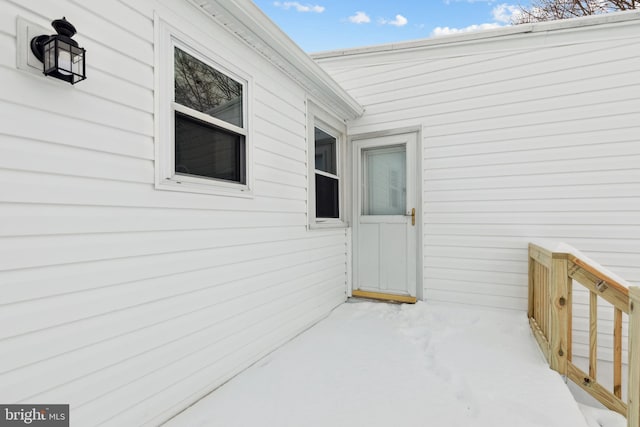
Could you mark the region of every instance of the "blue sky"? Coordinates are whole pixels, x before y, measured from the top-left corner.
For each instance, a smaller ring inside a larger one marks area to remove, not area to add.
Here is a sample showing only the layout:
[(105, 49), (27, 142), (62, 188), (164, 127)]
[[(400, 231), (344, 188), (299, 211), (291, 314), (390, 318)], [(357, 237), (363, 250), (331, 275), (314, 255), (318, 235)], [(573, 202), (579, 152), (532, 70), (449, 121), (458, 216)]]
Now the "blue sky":
[[(313, 52), (423, 38), (482, 28), (491, 28), (508, 25), (510, 16), (517, 9), (518, 1), (510, 2), (487, 0), (318, 0), (314, 1), (264, 0), (253, 1), (295, 41), (307, 52)], [(527, 5), (528, 0), (519, 3)]]

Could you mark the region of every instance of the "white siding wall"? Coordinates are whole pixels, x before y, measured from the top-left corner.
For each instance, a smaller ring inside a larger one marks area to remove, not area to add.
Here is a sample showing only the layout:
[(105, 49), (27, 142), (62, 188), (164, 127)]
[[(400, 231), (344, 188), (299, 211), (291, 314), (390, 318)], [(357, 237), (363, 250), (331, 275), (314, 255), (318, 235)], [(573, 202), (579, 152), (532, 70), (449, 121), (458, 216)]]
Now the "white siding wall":
[[(325, 55), (317, 61), (367, 109), (364, 117), (348, 125), (350, 135), (421, 125), (423, 149), (424, 293), (425, 299), (525, 310), (527, 294), (527, 242), (534, 237), (565, 241), (633, 283), (640, 285), (640, 52), (640, 19), (628, 23), (483, 39), (475, 42), (451, 43), (449, 38), (430, 48), (330, 57)], [(575, 335), (577, 352), (587, 341), (588, 325), (578, 318)], [(606, 334), (612, 330), (611, 322), (601, 325)], [(587, 315), (584, 306), (575, 316)], [(603, 314), (611, 320), (612, 312)], [(589, 301), (577, 296), (583, 304)]]
[[(345, 229), (306, 231), (306, 120), (304, 91), (282, 73), (187, 2), (167, 1), (165, 5), (190, 24), (183, 31), (211, 37), (199, 40), (253, 77), (254, 164), (255, 197), (250, 199), (155, 190), (154, 185), (154, 44), (153, 1), (17, 1), (0, 0), (0, 213), (0, 403), (70, 403), (72, 426), (157, 424), (178, 412), (323, 316), (345, 299), (346, 261)], [(77, 41), (87, 49), (87, 80), (75, 86), (16, 70), (16, 16), (20, 16), (45, 27), (63, 15), (78, 28)]]

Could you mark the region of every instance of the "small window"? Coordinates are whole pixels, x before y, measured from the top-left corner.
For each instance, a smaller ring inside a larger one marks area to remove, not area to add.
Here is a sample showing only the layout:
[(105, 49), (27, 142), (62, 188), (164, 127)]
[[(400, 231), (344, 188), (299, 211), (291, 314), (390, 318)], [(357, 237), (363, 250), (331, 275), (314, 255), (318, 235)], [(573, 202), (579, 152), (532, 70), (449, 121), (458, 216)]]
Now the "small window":
[(244, 128), (244, 107), (243, 84), (177, 47), (174, 47), (174, 174), (178, 175), (224, 181), (232, 183), (246, 184), (246, 132)]
[(345, 227), (344, 187), (343, 171), (346, 151), (345, 146), (345, 139), (346, 127), (342, 121), (328, 114), (310, 101), (308, 110), (309, 116), (308, 136), (309, 146), (309, 222), (311, 227)]
[(339, 195), (340, 179), (337, 173), (337, 152), (336, 148), (338, 143), (337, 138), (320, 129), (315, 126), (314, 131), (315, 159), (315, 181), (316, 219), (323, 218), (340, 218)]

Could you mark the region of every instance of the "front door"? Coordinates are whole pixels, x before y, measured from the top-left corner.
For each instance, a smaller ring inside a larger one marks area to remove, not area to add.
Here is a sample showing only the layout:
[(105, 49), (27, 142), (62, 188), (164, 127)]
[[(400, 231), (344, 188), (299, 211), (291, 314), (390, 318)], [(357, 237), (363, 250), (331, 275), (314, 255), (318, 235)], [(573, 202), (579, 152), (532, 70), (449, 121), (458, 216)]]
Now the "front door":
[(415, 301), (416, 293), (417, 232), (416, 217), (416, 133), (403, 134), (358, 140), (354, 142), (354, 265), (354, 281), (353, 292), (354, 296), (368, 296), (409, 301)]

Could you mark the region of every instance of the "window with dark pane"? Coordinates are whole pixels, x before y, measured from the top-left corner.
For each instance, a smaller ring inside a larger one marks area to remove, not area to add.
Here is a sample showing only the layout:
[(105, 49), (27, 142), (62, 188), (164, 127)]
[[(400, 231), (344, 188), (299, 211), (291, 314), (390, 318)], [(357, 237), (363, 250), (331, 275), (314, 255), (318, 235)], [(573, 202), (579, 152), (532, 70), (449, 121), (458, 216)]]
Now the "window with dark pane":
[(175, 174), (197, 176), (229, 181), (245, 184), (245, 139), (243, 135), (239, 135), (180, 113), (175, 114)]
[(174, 53), (175, 102), (239, 127), (243, 127), (243, 85), (226, 75), (176, 47)]
[(339, 180), (322, 175), (316, 173), (316, 218), (339, 218)]
[(337, 150), (337, 138), (316, 127), (314, 132), (315, 180), (316, 218), (340, 218), (339, 205), (339, 184)]

